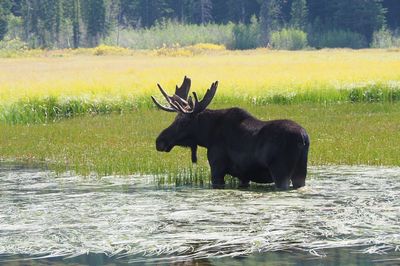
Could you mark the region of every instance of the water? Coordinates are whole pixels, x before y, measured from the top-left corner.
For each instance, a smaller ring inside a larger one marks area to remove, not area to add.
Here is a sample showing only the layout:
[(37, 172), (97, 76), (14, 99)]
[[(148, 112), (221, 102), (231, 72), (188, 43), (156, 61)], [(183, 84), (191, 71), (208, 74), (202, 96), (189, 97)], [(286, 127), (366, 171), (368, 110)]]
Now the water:
[(166, 264), (185, 261), (187, 265), (193, 264), (202, 265), (256, 265), (260, 263), (283, 265), (302, 265), (371, 264), (400, 265), (400, 168), (364, 167), (324, 167), (312, 168), (306, 187), (295, 191), (279, 192), (268, 186), (253, 187), (247, 190), (232, 188), (222, 190), (194, 187), (158, 187), (152, 176), (105, 177), (101, 178), (75, 176), (69, 173), (56, 177), (53, 172), (34, 169), (27, 169), (4, 165), (0, 169), (0, 265), (26, 265), (27, 260), (34, 265), (82, 264), (101, 265), (116, 265), (128, 263)]

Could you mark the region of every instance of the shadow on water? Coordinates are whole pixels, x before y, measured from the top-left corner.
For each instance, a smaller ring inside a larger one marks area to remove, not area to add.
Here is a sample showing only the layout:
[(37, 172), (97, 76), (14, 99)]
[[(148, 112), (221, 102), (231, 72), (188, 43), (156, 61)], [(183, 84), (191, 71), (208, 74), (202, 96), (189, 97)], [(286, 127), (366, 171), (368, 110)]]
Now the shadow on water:
[(1, 164), (0, 169), (0, 265), (124, 265), (129, 264), (152, 265), (352, 265), (400, 265), (400, 168), (328, 166), (311, 168), (311, 173), (305, 188), (284, 192), (277, 191), (271, 186), (255, 186), (245, 190), (232, 189), (216, 190), (188, 186), (160, 188), (152, 176), (137, 176), (81, 177), (68, 173), (56, 176), (51, 171)]
[(144, 258), (139, 256), (135, 256), (120, 258), (110, 257), (104, 254), (99, 254), (91, 253), (71, 258), (56, 257), (54, 258), (34, 258), (27, 256), (10, 256), (0, 257), (1, 265), (8, 266), (22, 266), (29, 265), (33, 266), (50, 265), (56, 266), (59, 265), (80, 265), (103, 266), (133, 265), (137, 264), (144, 265), (182, 265), (189, 266), (193, 265), (200, 266), (211, 266), (228, 265), (235, 266), (248, 265), (253, 266), (262, 265), (277, 266), (294, 265), (298, 266), (317, 265), (361, 265), (365, 266), (374, 265), (400, 265), (400, 260), (399, 255), (395, 252), (387, 254), (383, 258), (381, 254), (368, 254), (360, 253), (358, 249), (350, 248), (334, 248), (327, 251), (326, 256), (322, 257), (316, 257), (304, 252), (289, 252), (281, 251), (265, 253), (255, 253), (248, 256), (221, 258), (199, 259), (176, 261), (172, 259), (169, 260), (153, 258)]

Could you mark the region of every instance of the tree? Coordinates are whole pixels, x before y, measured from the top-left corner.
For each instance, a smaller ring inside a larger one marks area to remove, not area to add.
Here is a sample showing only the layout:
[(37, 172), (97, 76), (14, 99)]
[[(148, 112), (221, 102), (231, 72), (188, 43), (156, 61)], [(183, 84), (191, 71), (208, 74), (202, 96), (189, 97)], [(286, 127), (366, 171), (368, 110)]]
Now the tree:
[(385, 24), (385, 17), (386, 9), (383, 8), (381, 0), (354, 0), (350, 1), (337, 0), (333, 1), (336, 5), (336, 9), (333, 13), (333, 20), (334, 26), (340, 29), (348, 30), (360, 33), (366, 36), (369, 41), (372, 39), (372, 35), (374, 31), (382, 28)]
[(106, 13), (105, 4), (104, 0), (84, 0), (86, 1), (81, 1), (83, 13), (83, 18), (85, 23), (87, 36), (87, 41), (89, 46), (94, 46), (98, 45), (101, 36), (106, 33)]
[(381, 0), (354, 0), (350, 1), (340, 0), (308, 0), (309, 16), (314, 26), (314, 31), (318, 27), (318, 31), (340, 30), (356, 32), (364, 35), (370, 42), (373, 32), (382, 28), (385, 24), (385, 18), (386, 10), (383, 6)]
[(384, 8), (386, 8), (387, 9), (386, 18), (388, 26), (390, 29), (395, 30), (395, 29), (400, 27), (400, 1), (398, 0), (383, 0), (382, 4)]
[(58, 36), (60, 30), (62, 13), (61, 6), (61, 0), (27, 0), (22, 3), (21, 12), (23, 20), (25, 35), (25, 40), (31, 42), (31, 46), (36, 47), (36, 46), (43, 47), (49, 47), (57, 42)]
[[(225, 5), (224, 9), (220, 11), (221, 15), (225, 17), (225, 22), (229, 21), (237, 23), (239, 22), (249, 24), (253, 15), (259, 16), (260, 5), (259, 1), (255, 0), (228, 0), (223, 2), (227, 5)], [(217, 10), (220, 7), (216, 6)]]
[(302, 30), (305, 30), (307, 23), (308, 11), (306, 3), (306, 0), (294, 0), (291, 6), (291, 10), (290, 15), (291, 13), (290, 25), (294, 28)]
[(78, 0), (72, 0), (72, 17), (73, 45), (74, 48), (78, 48), (80, 44), (80, 1)]
[(1, 0), (0, 5), (0, 40), (3, 40), (4, 37), (7, 32), (8, 24), (8, 16), (10, 13), (12, 5), (10, 0)]
[(335, 12), (336, 8), (335, 0), (307, 0), (308, 14), (309, 21), (311, 22), (313, 26), (313, 31), (317, 27), (319, 31), (323, 31), (331, 29), (331, 30), (334, 28), (332, 18), (333, 12)]
[(267, 45), (269, 42), (270, 35), (272, 31), (274, 31), (278, 30), (281, 26), (282, 22), (281, 13), (281, 4), (279, 0), (263, 0), (260, 10), (260, 16), (261, 34), (262, 44)]
[(196, 22), (202, 24), (208, 23), (208, 22), (212, 21), (212, 4), (211, 0), (199, 0), (194, 2), (194, 13), (196, 18)]
[(125, 0), (119, 0), (120, 4), (120, 14), (119, 23), (123, 26), (127, 26), (134, 27), (138, 26), (139, 14), (138, 9), (139, 11), (139, 1)]
[(139, 0), (138, 11), (140, 19), (142, 26), (146, 27), (150, 27), (154, 25), (157, 21), (162, 21), (162, 20), (171, 18), (171, 16), (173, 12), (173, 10), (170, 6), (170, 1), (162, 0)]

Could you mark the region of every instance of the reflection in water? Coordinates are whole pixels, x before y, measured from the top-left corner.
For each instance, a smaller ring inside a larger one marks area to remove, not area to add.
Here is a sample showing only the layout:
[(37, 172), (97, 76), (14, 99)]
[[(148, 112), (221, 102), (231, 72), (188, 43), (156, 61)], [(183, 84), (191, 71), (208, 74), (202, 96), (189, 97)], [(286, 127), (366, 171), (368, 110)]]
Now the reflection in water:
[(112, 265), (147, 262), (160, 264), (181, 261), (192, 261), (199, 265), (234, 265), (266, 263), (283, 265), (336, 264), (365, 264), (376, 262), (392, 265), (400, 262), (400, 168), (360, 167), (325, 167), (313, 168), (306, 187), (296, 191), (278, 192), (263, 186), (246, 190), (231, 189), (219, 190), (185, 187), (158, 188), (152, 177), (108, 177), (98, 178), (82, 177), (66, 174), (56, 177), (52, 172), (3, 166), (0, 170), (0, 263), (7, 265), (25, 265), (19, 259), (47, 256), (51, 259), (34, 261), (37, 265), (67, 263), (71, 264)]

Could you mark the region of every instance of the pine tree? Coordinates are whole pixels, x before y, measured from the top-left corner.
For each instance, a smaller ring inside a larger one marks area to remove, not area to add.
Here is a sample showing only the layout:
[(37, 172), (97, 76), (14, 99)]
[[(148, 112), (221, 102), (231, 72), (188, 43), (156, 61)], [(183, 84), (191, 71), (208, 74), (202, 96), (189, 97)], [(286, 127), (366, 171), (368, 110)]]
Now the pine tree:
[(227, 0), (226, 2), (227, 4), (225, 12), (223, 14), (226, 18), (227, 16), (227, 21), (231, 21), (237, 23), (241, 22), (242, 23), (249, 24), (251, 21), (251, 17), (255, 15), (257, 17), (260, 13), (260, 5), (259, 1), (255, 0)]
[(8, 15), (10, 14), (11, 6), (11, 1), (7, 0), (1, 0), (0, 5), (0, 40), (2, 40), (7, 32), (8, 24)]
[(348, 1), (338, 0), (334, 0), (336, 10), (334, 10), (332, 19), (334, 27), (345, 30), (348, 30), (360, 33), (366, 36), (369, 41), (371, 40), (373, 32), (382, 28), (385, 24), (385, 19), (386, 9), (383, 8), (381, 0), (356, 0)]
[(120, 16), (119, 23), (123, 26), (137, 27), (140, 16), (139, 11), (139, 1), (135, 0), (134, 1), (130, 0), (119, 0), (120, 4)]
[(85, 23), (87, 36), (88, 46), (94, 46), (98, 45), (101, 36), (106, 34), (106, 13), (105, 4), (104, 0), (84, 0), (86, 1), (81, 1), (83, 13), (83, 18)]
[(194, 14), (195, 18), (195, 22), (200, 24), (204, 24), (209, 22), (212, 21), (212, 4), (211, 0), (198, 0), (193, 3)]
[(398, 28), (400, 28), (400, 1), (396, 0), (383, 0), (382, 4), (385, 9), (387, 10), (386, 19), (388, 26), (390, 29), (394, 30)]
[(290, 23), (291, 27), (298, 29), (305, 30), (307, 23), (308, 12), (306, 0), (293, 0), (291, 7), (291, 13), (290, 11), (291, 16)]
[(170, 1), (164, 0), (139, 0), (138, 11), (138, 13), (142, 26), (146, 27), (150, 27), (154, 25), (156, 21), (160, 21), (160, 22), (171, 17), (173, 10), (170, 5)]
[(80, 44), (80, 17), (81, 19), (80, 12), (80, 0), (72, 0), (72, 8), (71, 12), (72, 22), (73, 42), (73, 46), (74, 48), (78, 48)]
[(22, 3), (21, 11), (23, 20), (25, 36), (25, 40), (30, 42), (31, 46), (36, 47), (50, 47), (56, 44), (61, 25), (61, 18), (62, 14), (61, 5), (61, 0), (27, 0)]
[(279, 0), (263, 0), (260, 10), (260, 14), (261, 36), (261, 40), (262, 44), (267, 45), (269, 42), (270, 35), (272, 31), (274, 31), (278, 30), (281, 26), (282, 22), (281, 15), (281, 4)]

